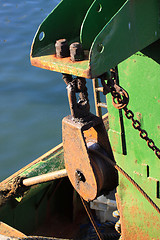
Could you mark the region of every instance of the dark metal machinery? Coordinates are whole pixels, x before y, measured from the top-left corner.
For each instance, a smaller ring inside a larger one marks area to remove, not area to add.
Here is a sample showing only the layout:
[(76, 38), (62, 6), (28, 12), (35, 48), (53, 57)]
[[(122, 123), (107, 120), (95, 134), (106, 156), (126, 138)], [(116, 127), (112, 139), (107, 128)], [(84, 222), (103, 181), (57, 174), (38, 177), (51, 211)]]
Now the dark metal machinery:
[[(84, 200), (91, 201), (102, 193), (106, 193), (117, 186), (116, 198), (120, 215), (122, 234), (122, 239), (135, 239), (158, 240), (160, 227), (160, 186), (159, 182), (160, 158), (159, 140), (160, 136), (159, 112), (160, 106), (159, 78), (160, 70), (160, 58), (159, 54), (160, 46), (159, 14), (160, 4), (158, 0), (114, 0), (110, 1), (87, 0), (83, 1), (63, 0), (45, 20), (40, 26), (33, 42), (31, 53), (31, 61), (32, 65), (50, 70), (61, 72), (66, 83), (71, 115), (63, 119), (62, 125), (65, 166), (71, 183)], [(97, 117), (90, 113), (87, 90), (85, 84), (85, 78), (93, 78)], [(109, 128), (108, 135), (101, 119), (101, 106), (106, 108), (106, 104), (100, 103), (100, 92), (107, 95), (107, 108), (109, 112)], [(98, 79), (101, 79), (102, 87), (98, 86)], [(79, 92), (79, 101), (75, 95)]]

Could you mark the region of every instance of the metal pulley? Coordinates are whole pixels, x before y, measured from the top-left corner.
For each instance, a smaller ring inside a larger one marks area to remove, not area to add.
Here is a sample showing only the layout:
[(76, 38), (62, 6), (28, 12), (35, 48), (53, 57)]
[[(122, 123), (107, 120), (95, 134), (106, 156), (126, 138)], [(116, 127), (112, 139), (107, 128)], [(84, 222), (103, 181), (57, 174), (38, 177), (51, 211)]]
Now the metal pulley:
[[(65, 117), (62, 122), (62, 129), (63, 141), (64, 155), (65, 165), (67, 172), (69, 178), (73, 186), (83, 199), (87, 201), (94, 200), (98, 196), (103, 193), (113, 190), (118, 184), (118, 175), (117, 171), (109, 162), (94, 154), (94, 150), (93, 152), (92, 149), (97, 151), (101, 153), (111, 160), (114, 161), (107, 133), (104, 125), (102, 119), (90, 113), (89, 109), (89, 105), (87, 89), (85, 86), (85, 78), (77, 78), (73, 79), (71, 75), (64, 75), (63, 77), (67, 85), (69, 103), (72, 115)], [(77, 102), (76, 96), (76, 92), (79, 92), (79, 101)]]

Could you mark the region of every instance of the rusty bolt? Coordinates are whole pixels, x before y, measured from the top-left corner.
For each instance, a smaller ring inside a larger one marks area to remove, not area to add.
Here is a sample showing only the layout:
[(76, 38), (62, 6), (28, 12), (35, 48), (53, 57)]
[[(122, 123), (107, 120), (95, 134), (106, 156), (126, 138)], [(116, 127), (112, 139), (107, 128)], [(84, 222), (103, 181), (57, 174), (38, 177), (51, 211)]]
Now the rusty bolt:
[(75, 42), (71, 44), (70, 47), (70, 52), (71, 60), (74, 61), (80, 61), (84, 60), (84, 51), (81, 44), (79, 42)]
[(69, 57), (70, 53), (69, 52), (69, 47), (68, 43), (66, 39), (61, 39), (57, 40), (55, 45), (56, 51), (56, 56), (60, 58)]
[(84, 182), (86, 181), (85, 177), (81, 171), (77, 170), (76, 169), (75, 174), (76, 178), (79, 183), (81, 181)]

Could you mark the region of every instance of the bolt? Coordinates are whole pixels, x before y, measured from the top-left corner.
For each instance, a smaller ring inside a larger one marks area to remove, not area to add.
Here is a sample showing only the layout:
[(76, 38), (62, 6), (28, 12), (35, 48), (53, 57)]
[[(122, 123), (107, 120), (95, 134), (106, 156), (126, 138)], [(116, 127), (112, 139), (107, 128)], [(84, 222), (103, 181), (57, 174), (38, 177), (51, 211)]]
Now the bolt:
[(84, 182), (86, 181), (85, 177), (81, 171), (77, 170), (76, 169), (75, 174), (76, 178), (79, 183), (81, 181)]
[(84, 52), (82, 46), (79, 42), (75, 42), (71, 44), (70, 47), (70, 52), (71, 60), (74, 61), (80, 61), (84, 60)]
[(60, 58), (69, 57), (70, 53), (69, 52), (69, 47), (68, 43), (66, 39), (61, 39), (57, 40), (55, 45), (56, 51), (56, 56)]

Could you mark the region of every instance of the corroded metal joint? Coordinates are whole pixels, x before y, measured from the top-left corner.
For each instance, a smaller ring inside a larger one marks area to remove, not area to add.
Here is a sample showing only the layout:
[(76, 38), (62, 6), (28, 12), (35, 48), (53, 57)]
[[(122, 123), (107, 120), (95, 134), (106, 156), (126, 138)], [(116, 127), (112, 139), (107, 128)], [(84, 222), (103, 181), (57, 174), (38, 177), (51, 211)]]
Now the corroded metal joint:
[[(84, 118), (89, 115), (90, 111), (90, 107), (89, 102), (87, 89), (86, 84), (86, 79), (81, 77), (78, 77), (73, 79), (72, 76), (72, 75), (67, 74), (63, 74), (63, 79), (67, 86), (68, 97), (71, 114), (73, 118)], [(79, 93), (79, 98), (77, 102), (77, 100), (76, 93)]]

